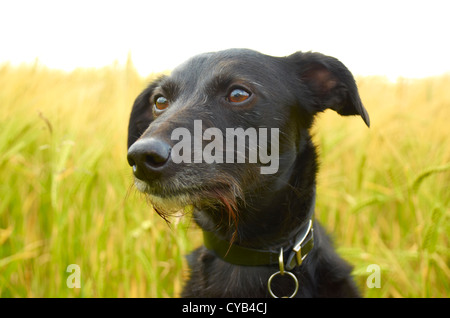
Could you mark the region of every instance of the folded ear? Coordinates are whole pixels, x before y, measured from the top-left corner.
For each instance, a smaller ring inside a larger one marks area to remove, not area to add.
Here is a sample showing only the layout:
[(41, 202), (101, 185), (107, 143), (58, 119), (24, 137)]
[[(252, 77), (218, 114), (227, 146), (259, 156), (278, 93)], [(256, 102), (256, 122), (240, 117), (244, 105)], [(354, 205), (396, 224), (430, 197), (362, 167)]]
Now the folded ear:
[(370, 123), (369, 116), (361, 101), (354, 78), (350, 71), (345, 66), (345, 65), (335, 58), (318, 53), (308, 52), (306, 53), (298, 52), (288, 57), (295, 63), (298, 76), (299, 76), (302, 83), (308, 87), (316, 103), (314, 106), (319, 112), (329, 108), (334, 110), (341, 115), (360, 115), (368, 127)]
[(153, 94), (154, 89), (159, 85), (159, 80), (152, 83), (135, 99), (130, 116), (128, 128), (128, 148), (138, 139), (141, 137), (141, 136), (149, 126), (153, 120), (153, 106), (149, 100)]

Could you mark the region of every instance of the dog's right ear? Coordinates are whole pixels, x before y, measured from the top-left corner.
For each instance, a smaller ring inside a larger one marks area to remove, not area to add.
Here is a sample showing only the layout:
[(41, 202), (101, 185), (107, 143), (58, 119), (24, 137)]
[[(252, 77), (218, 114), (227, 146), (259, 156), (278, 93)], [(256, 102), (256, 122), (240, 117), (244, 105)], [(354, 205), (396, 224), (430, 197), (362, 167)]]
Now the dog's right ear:
[(347, 116), (350, 115), (359, 115), (363, 119), (367, 126), (371, 126), (369, 116), (361, 101), (355, 81), (353, 76), (346, 66), (334, 57), (327, 56), (320, 53), (310, 52), (297, 52), (288, 57), (295, 65), (296, 72), (302, 84), (306, 86), (311, 96), (313, 112), (320, 112), (329, 108), (334, 110), (341, 115)]
[(153, 94), (154, 89), (159, 85), (159, 80), (153, 82), (135, 99), (130, 116), (128, 130), (128, 148), (138, 139), (139, 139), (154, 119), (152, 110), (153, 106), (149, 100)]

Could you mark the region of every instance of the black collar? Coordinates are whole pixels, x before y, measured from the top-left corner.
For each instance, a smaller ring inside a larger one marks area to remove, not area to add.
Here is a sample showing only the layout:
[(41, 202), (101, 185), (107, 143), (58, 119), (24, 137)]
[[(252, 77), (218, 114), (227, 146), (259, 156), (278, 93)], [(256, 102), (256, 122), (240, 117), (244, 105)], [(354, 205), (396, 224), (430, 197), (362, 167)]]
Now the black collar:
[[(223, 260), (234, 265), (250, 266), (279, 265), (280, 251), (254, 249), (240, 246), (235, 244), (230, 245), (229, 241), (218, 238), (213, 232), (203, 231), (204, 242), (205, 246)], [(293, 246), (289, 247), (284, 254), (283, 258), (287, 260), (285, 264), (285, 269), (290, 270), (297, 266), (300, 266), (303, 261), (314, 246), (313, 224), (313, 220), (309, 219), (298, 235)]]

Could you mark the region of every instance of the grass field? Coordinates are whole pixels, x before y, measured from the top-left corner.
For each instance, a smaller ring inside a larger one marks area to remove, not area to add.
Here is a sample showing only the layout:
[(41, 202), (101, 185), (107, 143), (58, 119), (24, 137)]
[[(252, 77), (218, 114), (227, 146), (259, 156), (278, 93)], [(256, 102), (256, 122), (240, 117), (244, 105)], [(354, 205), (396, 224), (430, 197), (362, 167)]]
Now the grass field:
[[(80, 69), (70, 73), (52, 70), (36, 65), (13, 67), (7, 64), (0, 67), (0, 297), (175, 297), (179, 295), (188, 268), (183, 256), (202, 242), (200, 232), (185, 218), (170, 228), (152, 210), (132, 186), (132, 173), (126, 161), (126, 132), (131, 105), (135, 97), (150, 79), (140, 78), (130, 62), (125, 66), (114, 65), (101, 69)], [(367, 129), (360, 118), (341, 117), (331, 111), (319, 116), (314, 129), (315, 139), (320, 148), (321, 168), (318, 179), (317, 217), (333, 235), (340, 254), (354, 265), (354, 274), (365, 297), (450, 297), (449, 207), (450, 203), (450, 75), (440, 77), (417, 80), (400, 79), (395, 85), (382, 78), (359, 77), (358, 82), (362, 99), (371, 117), (371, 128)], [(369, 288), (365, 283), (371, 273), (366, 270), (371, 263), (380, 266), (380, 288)], [(80, 272), (80, 288), (68, 288), (67, 281), (71, 274), (66, 268), (71, 264), (79, 265)]]

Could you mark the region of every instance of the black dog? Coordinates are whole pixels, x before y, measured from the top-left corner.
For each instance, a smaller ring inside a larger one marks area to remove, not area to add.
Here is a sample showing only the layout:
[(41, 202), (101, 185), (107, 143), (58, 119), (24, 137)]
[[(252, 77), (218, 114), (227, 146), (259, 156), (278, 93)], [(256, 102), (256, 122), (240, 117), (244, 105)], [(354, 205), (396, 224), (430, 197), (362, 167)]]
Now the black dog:
[[(136, 98), (130, 117), (128, 143), (128, 160), (133, 169), (137, 188), (147, 194), (156, 211), (164, 218), (187, 205), (193, 206), (193, 219), (203, 229), (205, 244), (189, 255), (190, 277), (181, 295), (185, 297), (266, 297), (270, 296), (321, 297), (358, 297), (359, 293), (350, 275), (351, 267), (336, 254), (328, 237), (313, 216), (315, 200), (315, 180), (318, 166), (316, 152), (309, 133), (316, 114), (330, 108), (342, 115), (359, 115), (369, 127), (369, 117), (361, 102), (353, 76), (345, 66), (335, 58), (316, 53), (298, 53), (285, 57), (272, 57), (251, 50), (233, 49), (194, 57), (175, 69), (170, 76), (164, 76), (155, 81)], [(217, 145), (225, 145), (230, 134), (228, 128), (240, 128), (245, 134), (245, 148), (222, 151)], [(179, 127), (193, 135), (192, 139), (183, 140), (185, 146), (180, 152), (181, 135), (172, 133)], [(266, 156), (250, 157), (251, 151), (263, 151), (265, 139), (267, 143)], [(272, 157), (272, 169), (263, 172), (262, 168), (268, 168), (268, 152)], [(250, 143), (252, 129), (261, 144)], [(261, 132), (267, 132), (267, 139), (262, 138)], [(217, 160), (204, 159), (208, 154)], [(217, 147), (211, 151), (213, 139)]]

